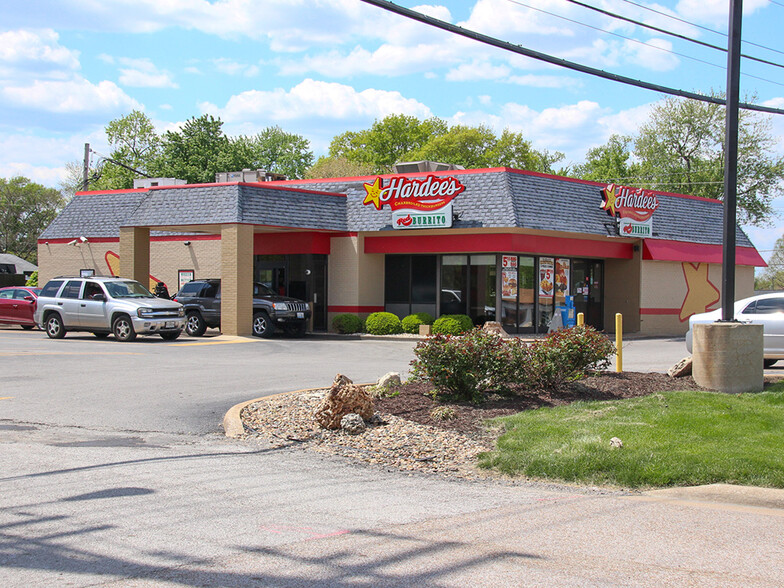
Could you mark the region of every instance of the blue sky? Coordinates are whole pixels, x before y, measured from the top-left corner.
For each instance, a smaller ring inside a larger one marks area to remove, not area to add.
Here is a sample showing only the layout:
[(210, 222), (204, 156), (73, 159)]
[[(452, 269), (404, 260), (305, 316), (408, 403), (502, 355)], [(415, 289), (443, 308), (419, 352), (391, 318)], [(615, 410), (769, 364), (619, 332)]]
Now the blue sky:
[[(137, 108), (144, 110), (162, 132), (206, 112), (221, 117), (228, 135), (251, 134), (273, 124), (307, 137), (316, 155), (324, 154), (333, 135), (369, 127), (375, 119), (397, 112), (422, 117), (438, 116), (451, 123), (480, 124), (522, 132), (537, 148), (565, 152), (567, 164), (580, 162), (589, 148), (605, 143), (611, 133), (634, 134), (661, 95), (557, 68), (445, 33), (354, 0), (29, 0), (0, 2), (0, 178), (20, 174), (54, 188), (63, 179), (65, 163), (80, 161), (85, 141), (99, 152), (108, 152), (103, 129), (108, 122)], [(597, 14), (565, 0), (444, 0), (430, 4), (398, 2), (440, 19), (546, 53), (630, 77), (702, 93), (725, 89), (725, 54)], [(726, 46), (726, 38), (705, 29), (727, 31), (727, 0), (662, 1), (588, 0), (588, 4), (719, 46)], [(745, 0), (743, 25), (744, 53), (784, 64), (784, 44), (781, 39), (784, 5), (763, 0)], [(745, 61), (742, 67), (741, 91), (767, 105), (784, 108), (784, 69)], [(784, 231), (784, 221), (776, 219), (771, 227), (746, 231), (760, 250), (769, 250)], [(775, 116), (772, 128), (784, 153), (784, 116)], [(774, 205), (784, 214), (784, 199)]]

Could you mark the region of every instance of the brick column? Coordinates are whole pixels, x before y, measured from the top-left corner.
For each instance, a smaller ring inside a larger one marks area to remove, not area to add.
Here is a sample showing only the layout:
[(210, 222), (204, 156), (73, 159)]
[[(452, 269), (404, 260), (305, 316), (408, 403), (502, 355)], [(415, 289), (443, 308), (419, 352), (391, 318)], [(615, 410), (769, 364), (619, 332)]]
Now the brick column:
[(149, 286), (150, 262), (150, 230), (146, 227), (121, 227), (119, 246), (120, 267), (119, 272), (121, 277), (135, 279), (147, 288)]
[(253, 254), (254, 234), (253, 225), (228, 224), (221, 227), (221, 330), (224, 335), (247, 336), (252, 335)]

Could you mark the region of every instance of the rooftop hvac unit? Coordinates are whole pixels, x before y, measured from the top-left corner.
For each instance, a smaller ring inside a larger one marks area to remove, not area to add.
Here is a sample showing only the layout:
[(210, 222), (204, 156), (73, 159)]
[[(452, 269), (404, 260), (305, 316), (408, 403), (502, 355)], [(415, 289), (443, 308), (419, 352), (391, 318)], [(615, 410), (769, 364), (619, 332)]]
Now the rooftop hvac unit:
[(134, 189), (146, 189), (158, 186), (167, 186), (186, 185), (186, 181), (181, 179), (173, 178), (164, 178), (160, 177), (158, 178), (144, 178), (134, 179), (133, 186)]
[(278, 174), (261, 169), (254, 170), (248, 169), (243, 169), (242, 171), (224, 172), (215, 173), (215, 183), (231, 183), (235, 182), (254, 183), (272, 181), (285, 180), (286, 176), (282, 174)]
[(400, 162), (393, 165), (393, 173), (437, 172), (440, 171), (461, 170), (466, 168), (458, 165), (436, 162), (425, 160), (420, 161), (410, 162)]

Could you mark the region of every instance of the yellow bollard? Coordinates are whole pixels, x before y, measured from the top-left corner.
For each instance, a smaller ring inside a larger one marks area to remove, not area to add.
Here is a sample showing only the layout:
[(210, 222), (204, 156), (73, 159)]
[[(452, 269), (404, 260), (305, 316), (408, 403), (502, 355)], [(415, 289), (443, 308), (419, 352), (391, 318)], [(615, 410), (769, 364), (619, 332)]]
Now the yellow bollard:
[(616, 372), (620, 373), (623, 371), (622, 350), (622, 314), (617, 312), (615, 316), (616, 342)]
[(579, 326), (583, 326), (584, 324), (584, 313), (581, 312), (577, 314), (576, 325)]

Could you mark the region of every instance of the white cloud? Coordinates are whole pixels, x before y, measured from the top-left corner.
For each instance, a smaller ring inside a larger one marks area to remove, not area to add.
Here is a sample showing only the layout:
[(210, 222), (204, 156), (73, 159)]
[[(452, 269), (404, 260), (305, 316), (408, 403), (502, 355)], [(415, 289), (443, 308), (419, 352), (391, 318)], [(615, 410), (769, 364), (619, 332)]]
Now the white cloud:
[(451, 81), (499, 80), (509, 77), (511, 71), (509, 67), (505, 65), (501, 65), (495, 66), (486, 61), (479, 61), (475, 60), (469, 63), (464, 63), (446, 73), (445, 80)]
[(36, 81), (28, 85), (6, 86), (0, 90), (0, 100), (8, 105), (24, 110), (37, 110), (60, 114), (89, 113), (104, 115), (141, 108), (140, 104), (111, 81), (102, 81), (96, 84), (82, 78), (65, 81)]
[(432, 116), (430, 109), (425, 105), (413, 99), (405, 98), (400, 92), (371, 89), (359, 91), (350, 86), (307, 79), (287, 91), (281, 88), (270, 91), (251, 90), (231, 97), (222, 109), (208, 102), (200, 105), (202, 111), (218, 115), (227, 123), (263, 121), (265, 125), (281, 121), (316, 118), (351, 120), (357, 118), (382, 118), (389, 114), (404, 114), (424, 118)]
[(233, 60), (225, 58), (212, 59), (213, 64), (217, 70), (221, 73), (233, 76), (255, 77), (259, 74), (260, 70), (257, 65), (252, 65), (237, 62)]
[[(700, 22), (705, 22), (726, 27), (729, 19), (729, 3), (725, 0), (681, 0), (676, 7), (677, 12), (685, 19)], [(749, 15), (769, 5), (769, 0), (745, 0), (743, 4), (743, 15)]]
[(79, 68), (79, 52), (65, 48), (58, 43), (59, 36), (54, 30), (45, 29), (40, 31), (23, 30), (11, 31), (0, 33), (0, 62), (5, 64), (28, 65), (35, 62), (48, 64), (55, 67), (75, 70)]
[(121, 65), (119, 81), (122, 85), (130, 87), (157, 88), (178, 88), (177, 84), (173, 81), (169, 72), (159, 70), (151, 60), (146, 58), (130, 58), (122, 57), (117, 59), (118, 63)]
[(654, 38), (646, 41), (646, 45), (629, 41), (625, 42), (622, 54), (627, 62), (637, 65), (642, 66), (655, 71), (669, 71), (674, 69), (679, 65), (680, 61), (678, 57), (672, 53), (672, 43), (662, 39)]

